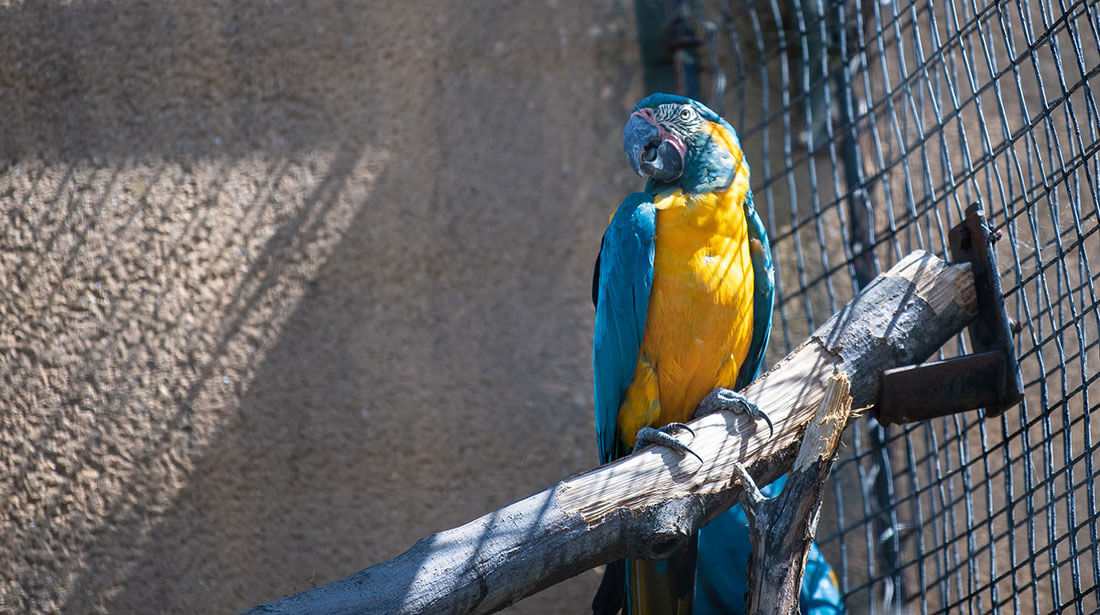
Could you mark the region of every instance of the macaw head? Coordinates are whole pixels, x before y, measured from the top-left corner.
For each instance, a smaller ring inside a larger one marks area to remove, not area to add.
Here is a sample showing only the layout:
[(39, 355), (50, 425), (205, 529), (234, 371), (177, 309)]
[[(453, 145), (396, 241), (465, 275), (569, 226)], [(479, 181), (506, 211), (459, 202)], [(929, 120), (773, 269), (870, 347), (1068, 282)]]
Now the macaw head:
[(624, 149), (631, 165), (638, 174), (647, 178), (658, 187), (678, 187), (691, 192), (707, 192), (728, 187), (742, 162), (740, 146), (733, 128), (713, 111), (701, 103), (689, 98), (665, 94), (652, 94), (636, 104), (624, 130), (623, 141)]

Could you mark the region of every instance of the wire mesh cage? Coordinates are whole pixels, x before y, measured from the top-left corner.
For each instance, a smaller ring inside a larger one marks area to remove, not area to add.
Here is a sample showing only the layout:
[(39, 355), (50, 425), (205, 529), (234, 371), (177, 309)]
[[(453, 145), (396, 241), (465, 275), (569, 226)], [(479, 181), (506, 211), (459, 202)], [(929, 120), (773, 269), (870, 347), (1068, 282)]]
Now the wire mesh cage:
[[(654, 2), (639, 2), (641, 38), (659, 37), (676, 69), (678, 90), (699, 95), (737, 127), (751, 167), (758, 209), (763, 209), (780, 271), (771, 361), (787, 353), (873, 277), (913, 250), (926, 250), (947, 258), (947, 232), (975, 202), (1002, 237), (995, 247), (1007, 311), (1021, 326), (1015, 341), (1025, 387), (1024, 400), (997, 418), (971, 412), (917, 424), (883, 427), (867, 416), (848, 432), (818, 531), (819, 543), (838, 573), (849, 612), (1096, 613), (1100, 607), (1100, 543), (1095, 471), (1100, 413), (1100, 308), (1097, 301), (1100, 257), (1100, 115), (1092, 88), (1100, 85), (1100, 11), (1095, 2), (891, 2), (800, 0), (666, 2), (663, 22), (647, 22), (643, 12)], [(961, 335), (940, 357), (966, 353), (968, 341)]]

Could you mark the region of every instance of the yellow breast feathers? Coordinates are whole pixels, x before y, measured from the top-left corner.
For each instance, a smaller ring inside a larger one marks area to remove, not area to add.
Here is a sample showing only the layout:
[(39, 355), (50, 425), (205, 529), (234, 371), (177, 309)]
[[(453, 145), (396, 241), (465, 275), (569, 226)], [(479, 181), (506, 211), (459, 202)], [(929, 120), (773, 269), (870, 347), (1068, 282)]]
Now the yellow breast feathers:
[(619, 437), (630, 448), (639, 428), (689, 420), (700, 400), (716, 386), (733, 388), (751, 342), (753, 327), (753, 279), (743, 202), (749, 188), (747, 168), (740, 164), (743, 155), (736, 142), (717, 124), (715, 137), (724, 140), (740, 168), (727, 190), (692, 196), (679, 190), (656, 196), (657, 218), (654, 275), (640, 355), (633, 381), (626, 393), (618, 415)]

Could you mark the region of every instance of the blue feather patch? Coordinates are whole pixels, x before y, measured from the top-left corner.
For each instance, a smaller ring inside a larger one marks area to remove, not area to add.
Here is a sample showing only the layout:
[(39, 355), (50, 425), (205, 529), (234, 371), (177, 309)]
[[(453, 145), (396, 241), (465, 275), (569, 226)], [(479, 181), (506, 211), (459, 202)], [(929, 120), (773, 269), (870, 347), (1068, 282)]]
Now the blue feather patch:
[(653, 278), (656, 209), (651, 194), (635, 192), (626, 198), (616, 212), (605, 234), (600, 253), (595, 293), (597, 298), (593, 351), (597, 442), (601, 463), (606, 463), (623, 453), (616, 450), (617, 415), (624, 395), (633, 377), (643, 336), (649, 299)]

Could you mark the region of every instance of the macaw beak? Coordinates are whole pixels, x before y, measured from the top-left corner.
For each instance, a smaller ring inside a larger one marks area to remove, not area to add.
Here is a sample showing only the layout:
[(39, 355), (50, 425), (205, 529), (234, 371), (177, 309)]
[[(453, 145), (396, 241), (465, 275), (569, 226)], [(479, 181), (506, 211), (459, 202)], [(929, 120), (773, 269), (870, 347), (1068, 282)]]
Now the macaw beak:
[(682, 141), (659, 126), (650, 109), (642, 109), (632, 114), (624, 130), (623, 139), (624, 150), (635, 172), (642, 176), (647, 176), (662, 182), (671, 182), (680, 177), (683, 171), (684, 163), (685, 147)]

